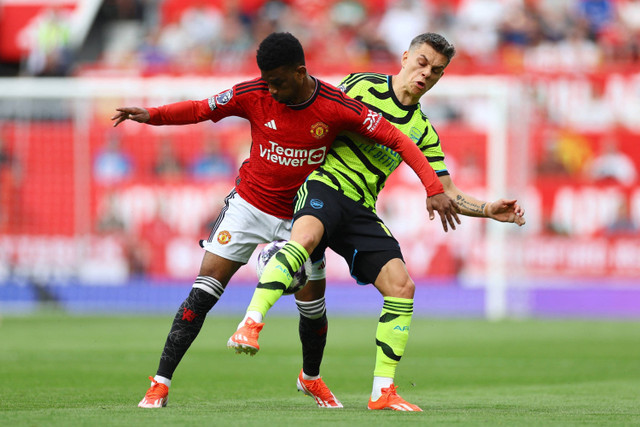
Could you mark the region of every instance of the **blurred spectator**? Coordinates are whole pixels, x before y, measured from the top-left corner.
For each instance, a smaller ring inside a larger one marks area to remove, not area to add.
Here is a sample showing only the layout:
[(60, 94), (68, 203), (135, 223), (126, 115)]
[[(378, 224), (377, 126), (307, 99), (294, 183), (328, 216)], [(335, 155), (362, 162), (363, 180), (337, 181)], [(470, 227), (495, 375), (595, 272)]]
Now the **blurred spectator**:
[(44, 13), (38, 16), (35, 21), (31, 23), (22, 36), (22, 43), (27, 46), (28, 54), (26, 59), (24, 72), (28, 75), (35, 76), (64, 76), (69, 74), (72, 66), (71, 21), (69, 12), (61, 7), (51, 7)]
[(616, 4), (618, 11), (618, 17), (622, 24), (632, 32), (638, 35), (640, 31), (640, 0), (618, 0)]
[(166, 211), (166, 207), (162, 200), (158, 200), (155, 211), (150, 218), (146, 221), (140, 224), (139, 236), (139, 240), (131, 249), (131, 255), (130, 262), (133, 262), (132, 266), (143, 271), (147, 275), (154, 278), (166, 278), (167, 274), (167, 247), (169, 243), (166, 237), (175, 235), (175, 232), (165, 219)]
[(126, 226), (121, 214), (120, 202), (117, 194), (113, 192), (109, 192), (103, 196), (99, 208), (98, 217), (96, 225), (96, 232), (104, 234), (114, 234), (118, 235), (123, 234), (126, 230)]
[(575, 70), (588, 71), (592, 71), (601, 64), (601, 49), (589, 38), (586, 26), (571, 26), (565, 39), (559, 42), (546, 41), (535, 46), (529, 49), (525, 54), (524, 62), (526, 67), (530, 69), (543, 69), (549, 71)]
[(611, 0), (577, 0), (577, 11), (576, 16), (578, 20), (582, 20), (586, 23), (586, 28), (591, 39), (596, 40), (599, 34), (608, 27), (613, 26), (616, 16), (614, 5)]
[(149, 5), (142, 4), (147, 0), (103, 0), (102, 3), (100, 13), (110, 20), (140, 20), (145, 12), (145, 7)]
[(207, 137), (203, 143), (202, 153), (198, 155), (191, 165), (190, 170), (192, 177), (198, 180), (206, 180), (226, 177), (230, 177), (234, 174), (236, 169), (233, 164), (232, 160), (226, 155), (220, 151), (219, 140), (213, 137)]
[[(144, 35), (128, 35), (139, 45), (137, 54), (121, 55), (125, 60), (108, 62), (113, 55), (105, 54), (101, 58), (107, 66), (126, 67), (131, 65), (129, 58), (138, 56), (145, 73), (245, 73), (251, 68), (257, 41), (274, 31), (293, 32), (307, 48), (307, 60), (339, 74), (376, 65), (377, 69), (394, 61), (395, 55), (404, 51), (415, 34), (430, 31), (446, 35), (458, 49), (458, 64), (473, 66), (478, 71), (511, 72), (523, 69), (561, 71), (590, 71), (640, 61), (640, 0), (459, 0), (452, 2), (441, 0), (336, 0), (329, 2), (318, 0), (222, 0), (215, 2), (200, 0), (137, 0), (130, 4), (123, 0), (109, 0), (112, 18), (124, 21), (139, 20)], [(114, 33), (115, 45), (126, 51), (124, 31)]]
[(228, 1), (224, 20), (222, 23), (220, 34), (212, 45), (213, 65), (216, 71), (228, 72), (240, 69), (245, 64), (251, 61), (254, 54), (253, 47), (253, 42), (251, 35), (250, 18), (243, 13), (237, 0), (232, 1)]
[(167, 180), (172, 180), (179, 179), (183, 174), (183, 167), (182, 163), (176, 154), (173, 145), (173, 139), (166, 138), (161, 140), (158, 149), (155, 162), (153, 165), (153, 174), (157, 177)]
[(617, 8), (617, 19), (600, 32), (598, 39), (598, 43), (601, 47), (606, 61), (612, 63), (630, 63), (637, 62), (640, 58), (640, 1), (636, 0), (620, 0), (615, 3)]
[(494, 55), (497, 51), (499, 39), (498, 30), (501, 20), (505, 13), (505, 7), (502, 1), (498, 0), (462, 0), (458, 10), (455, 31), (456, 35), (454, 44), (460, 54), (474, 58), (475, 61), (482, 62), (492, 62), (495, 60)]
[(133, 171), (132, 163), (129, 157), (121, 151), (120, 140), (119, 134), (113, 132), (109, 132), (106, 137), (105, 147), (95, 156), (93, 171), (95, 180), (99, 183), (109, 185), (118, 183), (130, 177)]
[(226, 17), (218, 8), (211, 6), (207, 1), (202, 1), (195, 6), (187, 9), (182, 13), (180, 21), (180, 28), (185, 32), (188, 42), (197, 47), (205, 49), (211, 46), (221, 35), (222, 25)]
[(524, 1), (521, 3), (512, 3), (506, 8), (504, 16), (499, 26), (500, 42), (503, 46), (516, 46), (521, 48), (537, 44), (541, 37), (543, 21), (536, 7), (537, 3), (529, 1)]
[(396, 57), (408, 49), (410, 42), (416, 35), (428, 31), (430, 27), (430, 15), (427, 2), (416, 0), (390, 0), (388, 7), (381, 19), (378, 29), (378, 33), (379, 37), (386, 41), (389, 51)]
[(617, 142), (609, 136), (602, 141), (601, 154), (592, 161), (589, 167), (589, 174), (591, 178), (597, 181), (607, 181), (612, 180), (621, 184), (629, 186), (635, 183), (637, 175), (636, 167), (632, 159), (627, 155), (619, 150)]
[(172, 59), (168, 52), (160, 45), (161, 32), (157, 29), (152, 29), (146, 36), (143, 41), (139, 46), (138, 51), (138, 60), (141, 70), (146, 74), (155, 74), (165, 72), (171, 69), (171, 65)]

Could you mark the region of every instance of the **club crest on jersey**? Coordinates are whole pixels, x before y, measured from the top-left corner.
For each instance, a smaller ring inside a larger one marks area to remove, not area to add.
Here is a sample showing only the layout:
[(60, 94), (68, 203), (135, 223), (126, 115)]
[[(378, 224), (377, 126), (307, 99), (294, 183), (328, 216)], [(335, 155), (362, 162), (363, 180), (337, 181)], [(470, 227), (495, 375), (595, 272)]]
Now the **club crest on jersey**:
[(221, 245), (224, 245), (228, 243), (231, 239), (231, 234), (227, 231), (226, 230), (218, 233), (217, 240)]
[(320, 139), (324, 137), (327, 133), (329, 129), (328, 125), (322, 122), (318, 122), (311, 126), (311, 127), (310, 131), (313, 137), (317, 139)]

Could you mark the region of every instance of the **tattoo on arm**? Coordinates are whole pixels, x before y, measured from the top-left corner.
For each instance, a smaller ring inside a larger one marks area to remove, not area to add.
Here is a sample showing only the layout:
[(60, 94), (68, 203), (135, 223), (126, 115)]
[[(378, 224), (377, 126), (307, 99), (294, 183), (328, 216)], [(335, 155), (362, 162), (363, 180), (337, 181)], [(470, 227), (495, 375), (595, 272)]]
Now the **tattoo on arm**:
[(465, 215), (476, 216), (484, 216), (484, 211), (485, 203), (480, 204), (472, 202), (468, 200), (462, 195), (458, 195), (456, 198), (456, 201), (461, 210), (461, 213)]

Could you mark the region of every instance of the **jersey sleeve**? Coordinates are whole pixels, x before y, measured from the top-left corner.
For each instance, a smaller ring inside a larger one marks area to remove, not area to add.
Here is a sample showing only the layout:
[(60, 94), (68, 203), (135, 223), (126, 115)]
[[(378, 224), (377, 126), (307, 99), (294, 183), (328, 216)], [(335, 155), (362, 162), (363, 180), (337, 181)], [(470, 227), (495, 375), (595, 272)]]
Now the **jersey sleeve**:
[(197, 101), (184, 101), (165, 105), (158, 107), (153, 107), (147, 108), (150, 115), (150, 119), (147, 123), (151, 125), (175, 125), (190, 124), (210, 120), (216, 122), (225, 117), (234, 116), (245, 117), (244, 108), (246, 101), (243, 96), (233, 96), (237, 85), (232, 88), (219, 93), (206, 99)]
[(434, 127), (429, 123), (426, 134), (419, 142), (418, 146), (433, 168), (438, 176), (449, 175), (449, 172), (445, 163), (445, 155), (442, 148), (439, 136)]
[(150, 115), (150, 119), (147, 123), (151, 125), (178, 125), (196, 123), (209, 119), (210, 110), (205, 99), (201, 101), (184, 101), (165, 105), (157, 107), (153, 107), (147, 108)]
[(427, 192), (428, 196), (431, 196), (445, 192), (443, 187), (434, 170), (418, 146), (408, 137), (390, 123), (379, 114), (369, 109), (361, 103), (357, 102), (361, 107), (360, 113), (357, 117), (353, 115), (349, 115), (351, 118), (349, 130), (360, 134), (380, 144), (388, 147), (397, 152), (406, 163), (416, 172)]

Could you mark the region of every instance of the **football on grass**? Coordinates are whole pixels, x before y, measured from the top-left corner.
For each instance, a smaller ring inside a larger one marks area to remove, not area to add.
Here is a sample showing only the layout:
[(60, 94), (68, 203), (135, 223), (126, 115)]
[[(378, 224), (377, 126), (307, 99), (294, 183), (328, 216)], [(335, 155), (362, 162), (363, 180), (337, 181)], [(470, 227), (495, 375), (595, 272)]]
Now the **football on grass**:
[[(283, 240), (281, 241), (275, 241), (268, 244), (264, 247), (258, 255), (256, 270), (258, 278), (260, 278), (266, 265), (273, 255), (279, 251), (287, 242)], [(308, 258), (298, 271), (293, 276), (292, 284), (283, 292), (286, 295), (294, 294), (305, 286), (308, 281), (308, 274), (311, 270), (312, 266), (310, 259)]]

